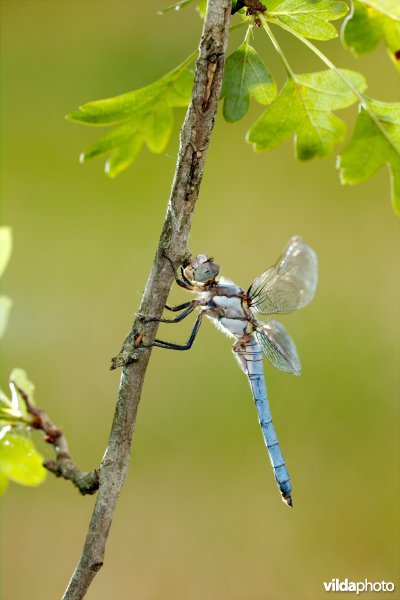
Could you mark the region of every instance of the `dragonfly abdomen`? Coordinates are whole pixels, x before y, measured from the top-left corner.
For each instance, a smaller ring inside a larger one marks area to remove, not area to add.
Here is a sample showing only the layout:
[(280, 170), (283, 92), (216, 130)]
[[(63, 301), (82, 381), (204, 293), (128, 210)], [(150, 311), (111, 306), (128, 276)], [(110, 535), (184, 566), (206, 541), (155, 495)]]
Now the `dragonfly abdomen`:
[(243, 344), (241, 348), (235, 350), (242, 365), (248, 377), (254, 398), (260, 425), (273, 469), (276, 481), (280, 490), (283, 500), (290, 506), (292, 506), (291, 492), (292, 488), (290, 479), (272, 420), (266, 389), (261, 348), (255, 338), (252, 335), (249, 340)]

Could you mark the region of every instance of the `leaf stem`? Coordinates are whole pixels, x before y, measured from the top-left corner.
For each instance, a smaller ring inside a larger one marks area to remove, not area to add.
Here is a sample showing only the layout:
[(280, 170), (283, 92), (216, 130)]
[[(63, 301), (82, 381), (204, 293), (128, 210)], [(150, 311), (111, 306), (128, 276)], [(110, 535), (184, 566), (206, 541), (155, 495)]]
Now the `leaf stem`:
[(250, 23), (249, 26), (248, 26), (244, 40), (244, 43), (246, 44), (246, 48), (249, 44), (249, 40), (252, 29), (252, 25)]
[(283, 62), (287, 71), (288, 75), (295, 81), (297, 81), (296, 75), (292, 69), (284, 53), (277, 40), (273, 34), (269, 26), (267, 21), (263, 15), (259, 13), (258, 17), (262, 23), (263, 27), (270, 39), (272, 43)]

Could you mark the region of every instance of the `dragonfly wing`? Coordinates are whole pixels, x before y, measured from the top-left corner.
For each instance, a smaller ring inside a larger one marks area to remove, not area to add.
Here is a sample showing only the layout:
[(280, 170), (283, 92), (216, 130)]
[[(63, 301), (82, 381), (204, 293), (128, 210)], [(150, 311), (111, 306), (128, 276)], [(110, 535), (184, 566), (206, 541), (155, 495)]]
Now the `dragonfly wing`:
[(288, 313), (305, 306), (311, 301), (315, 293), (318, 277), (317, 258), (315, 252), (296, 235), (289, 242), (278, 262), (258, 277), (251, 285), (247, 292), (248, 303), (253, 309), (262, 314), (269, 314)]
[(269, 360), (274, 366), (282, 371), (292, 373), (296, 375), (301, 375), (301, 365), (294, 342), (289, 335), (284, 327), (280, 322), (274, 320), (270, 320), (263, 324), (262, 330), (256, 331), (256, 335), (263, 352)]

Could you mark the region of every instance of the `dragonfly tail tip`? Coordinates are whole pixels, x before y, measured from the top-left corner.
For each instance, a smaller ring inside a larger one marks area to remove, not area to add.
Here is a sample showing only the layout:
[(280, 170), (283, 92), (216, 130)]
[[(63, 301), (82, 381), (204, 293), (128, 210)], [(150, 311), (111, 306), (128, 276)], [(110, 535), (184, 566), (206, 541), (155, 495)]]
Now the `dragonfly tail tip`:
[(289, 496), (283, 496), (282, 498), (285, 503), (291, 508), (293, 508), (293, 503), (292, 498), (289, 494)]

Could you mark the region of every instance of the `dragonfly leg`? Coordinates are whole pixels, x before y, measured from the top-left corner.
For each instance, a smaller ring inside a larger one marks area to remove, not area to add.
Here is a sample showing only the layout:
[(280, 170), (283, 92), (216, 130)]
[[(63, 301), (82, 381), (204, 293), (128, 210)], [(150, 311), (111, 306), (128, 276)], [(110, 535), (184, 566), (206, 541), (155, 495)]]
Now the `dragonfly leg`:
[(201, 324), (202, 318), (204, 314), (202, 311), (198, 316), (195, 323), (194, 327), (188, 340), (185, 345), (181, 345), (156, 339), (155, 339), (153, 343), (148, 345), (141, 345), (141, 347), (151, 347), (151, 346), (177, 350), (187, 350), (191, 348), (195, 339)]
[(176, 317), (172, 319), (155, 318), (151, 318), (145, 317), (143, 320), (148, 323), (149, 322), (172, 323), (177, 323), (181, 321), (194, 311), (193, 310), (199, 305), (199, 301), (195, 300), (180, 306), (186, 306), (187, 308), (181, 314)]
[(163, 254), (164, 256), (169, 262), (173, 271), (174, 277), (177, 284), (182, 287), (190, 291), (199, 291), (199, 287), (197, 286), (192, 285), (190, 281), (188, 280), (184, 274), (182, 265), (180, 266), (180, 270), (182, 279), (179, 278), (176, 273), (176, 267), (170, 257), (164, 252)]
[(165, 308), (170, 311), (175, 312), (187, 308), (192, 305), (192, 301), (190, 301), (179, 305), (173, 306), (165, 305)]

